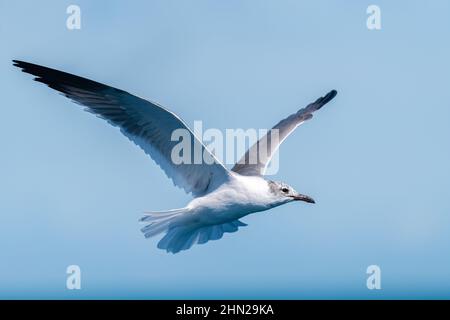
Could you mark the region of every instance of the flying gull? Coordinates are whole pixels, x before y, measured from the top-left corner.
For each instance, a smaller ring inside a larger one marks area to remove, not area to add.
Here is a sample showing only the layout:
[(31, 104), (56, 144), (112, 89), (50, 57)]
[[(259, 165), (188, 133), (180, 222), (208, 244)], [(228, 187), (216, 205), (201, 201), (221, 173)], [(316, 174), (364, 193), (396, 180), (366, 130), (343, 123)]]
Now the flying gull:
[[(160, 166), (175, 185), (192, 194), (194, 198), (183, 208), (160, 212), (149, 212), (139, 220), (145, 225), (141, 230), (147, 238), (163, 233), (165, 234), (158, 243), (157, 247), (173, 253), (188, 249), (195, 243), (202, 244), (212, 240), (220, 239), (224, 233), (231, 233), (246, 225), (238, 219), (252, 213), (264, 211), (294, 201), (315, 202), (311, 197), (301, 194), (285, 183), (268, 180), (263, 177), (271, 158), (285, 138), (305, 121), (312, 118), (312, 113), (319, 109), (335, 97), (337, 92), (333, 90), (309, 105), (277, 123), (266, 135), (253, 145), (231, 170), (227, 169), (202, 143), (176, 114), (153, 102), (148, 101), (126, 92), (91, 80), (43, 66), (13, 59), (14, 65), (35, 76), (34, 80), (41, 82), (58, 91), (76, 103), (85, 106), (85, 110), (98, 116), (119, 129), (129, 139), (141, 148)], [(198, 163), (192, 162), (173, 163), (170, 153), (178, 141), (171, 141), (171, 134), (178, 129), (185, 129), (190, 135), (193, 150), (195, 145), (200, 147), (201, 154), (209, 157), (215, 161)], [(278, 139), (271, 139), (270, 132), (278, 132)], [(258, 152), (264, 148), (265, 153)]]

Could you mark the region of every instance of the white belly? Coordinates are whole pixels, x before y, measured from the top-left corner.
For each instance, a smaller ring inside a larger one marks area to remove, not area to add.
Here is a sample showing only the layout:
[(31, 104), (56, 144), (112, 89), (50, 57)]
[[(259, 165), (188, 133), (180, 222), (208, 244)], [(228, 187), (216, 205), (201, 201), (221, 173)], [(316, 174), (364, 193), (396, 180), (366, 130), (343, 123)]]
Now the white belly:
[(251, 213), (266, 210), (272, 207), (267, 182), (263, 179), (259, 177), (242, 177), (242, 176), (206, 195), (194, 199), (187, 205), (192, 211), (194, 219), (201, 223), (214, 224), (218, 224), (238, 219)]

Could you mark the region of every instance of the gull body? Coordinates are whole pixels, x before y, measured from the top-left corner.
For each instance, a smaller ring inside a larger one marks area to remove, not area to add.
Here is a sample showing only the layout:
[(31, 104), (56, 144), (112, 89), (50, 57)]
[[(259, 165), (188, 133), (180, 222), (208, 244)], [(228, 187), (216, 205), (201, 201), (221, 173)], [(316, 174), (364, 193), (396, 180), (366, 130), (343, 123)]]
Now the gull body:
[(219, 224), (239, 219), (251, 213), (267, 210), (281, 204), (281, 201), (289, 201), (289, 198), (278, 199), (275, 194), (271, 192), (270, 186), (268, 181), (260, 177), (249, 177), (236, 174), (232, 174), (230, 180), (211, 193), (205, 195), (194, 199), (187, 205), (188, 210), (198, 219), (207, 224)]
[[(148, 212), (139, 220), (145, 225), (141, 230), (146, 238), (164, 234), (157, 247), (173, 253), (188, 249), (195, 243), (202, 244), (212, 240), (220, 239), (224, 233), (231, 233), (247, 225), (239, 220), (246, 215), (267, 210), (294, 201), (315, 202), (311, 197), (301, 194), (285, 183), (265, 179), (264, 175), (269, 162), (281, 143), (302, 123), (312, 118), (312, 113), (319, 109), (335, 97), (337, 93), (334, 89), (324, 96), (277, 123), (266, 135), (253, 145), (231, 170), (226, 169), (192, 132), (176, 114), (155, 103), (138, 97), (122, 90), (71, 74), (39, 65), (13, 59), (14, 65), (35, 76), (35, 80), (41, 82), (58, 91), (76, 103), (84, 106), (85, 110), (98, 116), (119, 129), (126, 137), (137, 145), (157, 163), (175, 185), (192, 194), (194, 198), (183, 208), (157, 212)], [(184, 129), (188, 131), (192, 140), (191, 150), (198, 150), (215, 161), (198, 164), (191, 162), (175, 163), (171, 158), (171, 152), (176, 143), (170, 137), (176, 129)], [(274, 139), (271, 133), (276, 131), (279, 139)], [(266, 150), (261, 155), (260, 150)]]

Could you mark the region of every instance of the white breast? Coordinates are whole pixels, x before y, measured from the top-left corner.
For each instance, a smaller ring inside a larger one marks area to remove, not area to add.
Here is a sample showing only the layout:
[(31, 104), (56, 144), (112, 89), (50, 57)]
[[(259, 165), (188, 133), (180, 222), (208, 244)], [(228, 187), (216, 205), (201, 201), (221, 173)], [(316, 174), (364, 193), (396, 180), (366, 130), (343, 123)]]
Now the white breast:
[(242, 176), (234, 173), (233, 179), (213, 192), (204, 196), (192, 200), (188, 206), (195, 212), (204, 218), (212, 222), (217, 223), (220, 221), (225, 221), (237, 219), (253, 212), (266, 210), (270, 208), (273, 201), (273, 196), (269, 188), (267, 181), (260, 177)]

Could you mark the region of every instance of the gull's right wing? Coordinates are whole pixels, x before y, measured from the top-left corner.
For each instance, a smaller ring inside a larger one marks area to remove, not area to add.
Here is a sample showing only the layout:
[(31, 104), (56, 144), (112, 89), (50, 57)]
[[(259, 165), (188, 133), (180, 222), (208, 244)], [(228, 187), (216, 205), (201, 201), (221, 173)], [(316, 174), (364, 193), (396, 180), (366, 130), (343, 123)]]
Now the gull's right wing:
[[(235, 164), (232, 170), (242, 175), (251, 176), (255, 176), (264, 175), (268, 164), (275, 153), (281, 144), (299, 125), (313, 117), (313, 112), (319, 109), (334, 98), (337, 94), (337, 90), (332, 90), (323, 97), (318, 98), (317, 100), (309, 105), (277, 123), (269, 132), (251, 147), (247, 151), (243, 157)], [(278, 130), (278, 134), (272, 134), (274, 130)], [(274, 141), (271, 140), (275, 137)]]
[[(119, 127), (122, 133), (141, 148), (162, 168), (168, 177), (172, 179), (175, 185), (181, 187), (187, 192), (197, 196), (209, 192), (227, 180), (230, 173), (206, 148), (178, 116), (155, 103), (143, 99), (126, 92), (82, 77), (23, 61), (13, 60), (15, 66), (20, 67), (22, 71), (37, 76), (34, 80), (41, 82), (58, 91), (73, 101), (86, 107), (86, 111), (90, 112), (104, 119), (112, 125)], [(176, 164), (171, 157), (173, 148), (180, 142), (171, 140), (172, 133), (178, 129), (184, 129), (190, 139), (191, 161)], [(193, 152), (199, 152), (201, 161), (195, 161)], [(203, 161), (208, 156), (208, 162)]]

